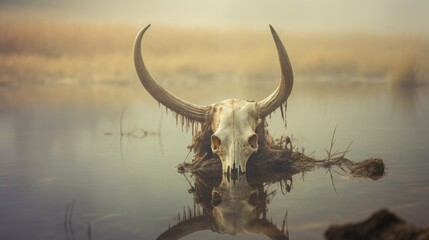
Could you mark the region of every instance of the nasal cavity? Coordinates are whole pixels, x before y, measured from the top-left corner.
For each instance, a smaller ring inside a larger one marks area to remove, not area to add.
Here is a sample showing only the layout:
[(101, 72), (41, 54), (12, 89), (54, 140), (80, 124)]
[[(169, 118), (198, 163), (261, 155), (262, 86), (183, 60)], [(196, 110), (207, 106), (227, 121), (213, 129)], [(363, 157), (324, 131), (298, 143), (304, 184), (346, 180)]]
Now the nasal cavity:
[(212, 193), (212, 200), (211, 202), (213, 207), (215, 207), (221, 204), (222, 200), (222, 198), (220, 194), (218, 192), (214, 191)]
[(211, 146), (213, 151), (214, 151), (218, 150), (221, 144), (221, 140), (215, 135), (212, 135), (211, 138)]
[(251, 148), (256, 149), (258, 148), (258, 136), (257, 134), (253, 134), (249, 137), (248, 142), (251, 147)]

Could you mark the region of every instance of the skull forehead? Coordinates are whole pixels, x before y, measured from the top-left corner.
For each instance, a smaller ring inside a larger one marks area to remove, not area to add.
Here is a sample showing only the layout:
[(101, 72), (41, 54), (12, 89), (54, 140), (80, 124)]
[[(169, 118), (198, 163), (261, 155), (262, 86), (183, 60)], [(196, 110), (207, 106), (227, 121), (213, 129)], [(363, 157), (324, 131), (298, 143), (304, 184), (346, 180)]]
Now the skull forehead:
[(211, 127), (214, 133), (220, 129), (229, 129), (226, 131), (234, 131), (243, 132), (249, 129), (254, 130), (256, 126), (257, 119), (256, 102), (238, 99), (228, 99), (213, 105), (212, 122)]

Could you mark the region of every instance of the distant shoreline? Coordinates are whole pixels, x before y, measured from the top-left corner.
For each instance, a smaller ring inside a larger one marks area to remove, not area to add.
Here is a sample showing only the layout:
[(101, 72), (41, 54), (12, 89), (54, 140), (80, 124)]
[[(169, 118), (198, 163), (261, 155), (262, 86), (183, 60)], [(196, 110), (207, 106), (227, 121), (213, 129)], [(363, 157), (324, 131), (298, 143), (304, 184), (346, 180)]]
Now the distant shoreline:
[[(0, 82), (38, 82), (57, 79), (84, 79), (88, 81), (128, 81), (136, 77), (132, 57), (133, 42), (139, 27), (129, 24), (101, 24), (78, 22), (40, 20), (31, 22), (11, 20), (0, 16)], [(143, 55), (150, 71), (157, 79), (198, 79), (202, 81), (212, 81), (218, 78), (246, 79), (277, 79), (279, 72), (275, 48), (268, 30), (264, 31), (199, 29), (173, 26), (153, 26), (143, 40)], [(383, 79), (387, 83), (398, 85), (414, 85), (429, 82), (429, 39), (395, 35), (374, 35), (357, 33), (341, 34), (300, 33), (278, 31), (284, 42), (291, 59), (295, 75), (318, 79), (322, 76), (348, 76), (348, 79)]]

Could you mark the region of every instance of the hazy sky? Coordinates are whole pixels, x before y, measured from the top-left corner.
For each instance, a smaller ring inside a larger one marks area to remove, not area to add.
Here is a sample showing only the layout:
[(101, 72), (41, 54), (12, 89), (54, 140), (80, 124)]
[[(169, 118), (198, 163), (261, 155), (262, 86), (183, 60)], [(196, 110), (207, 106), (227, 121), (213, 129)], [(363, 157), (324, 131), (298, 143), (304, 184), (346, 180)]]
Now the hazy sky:
[(22, 16), (28, 16), (28, 12), (53, 12), (57, 15), (70, 19), (93, 19), (103, 21), (131, 21), (144, 24), (149, 23), (175, 24), (195, 26), (216, 26), (220, 28), (235, 26), (249, 28), (258, 28), (265, 27), (269, 24), (283, 28), (326, 31), (355, 31), (398, 31), (402, 33), (410, 33), (425, 34), (429, 33), (429, 0), (363, 0), (359, 1), (343, 0), (238, 0), (122, 0), (115, 1), (101, 0), (0, 0), (1, 11), (25, 10), (27, 12)]

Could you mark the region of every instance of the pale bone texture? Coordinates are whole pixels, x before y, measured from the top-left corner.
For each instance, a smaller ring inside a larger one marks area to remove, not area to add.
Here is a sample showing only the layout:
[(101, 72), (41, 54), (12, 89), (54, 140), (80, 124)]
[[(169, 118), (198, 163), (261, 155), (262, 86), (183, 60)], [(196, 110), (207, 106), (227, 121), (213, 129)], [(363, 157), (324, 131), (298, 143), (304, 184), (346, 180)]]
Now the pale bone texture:
[(211, 151), (221, 159), (223, 172), (229, 172), (233, 169), (237, 169), (238, 173), (246, 171), (246, 163), (250, 156), (258, 150), (258, 137), (255, 131), (258, 121), (256, 109), (256, 102), (234, 99), (230, 99), (214, 105), (213, 106), (211, 129), (214, 133), (211, 137)]

